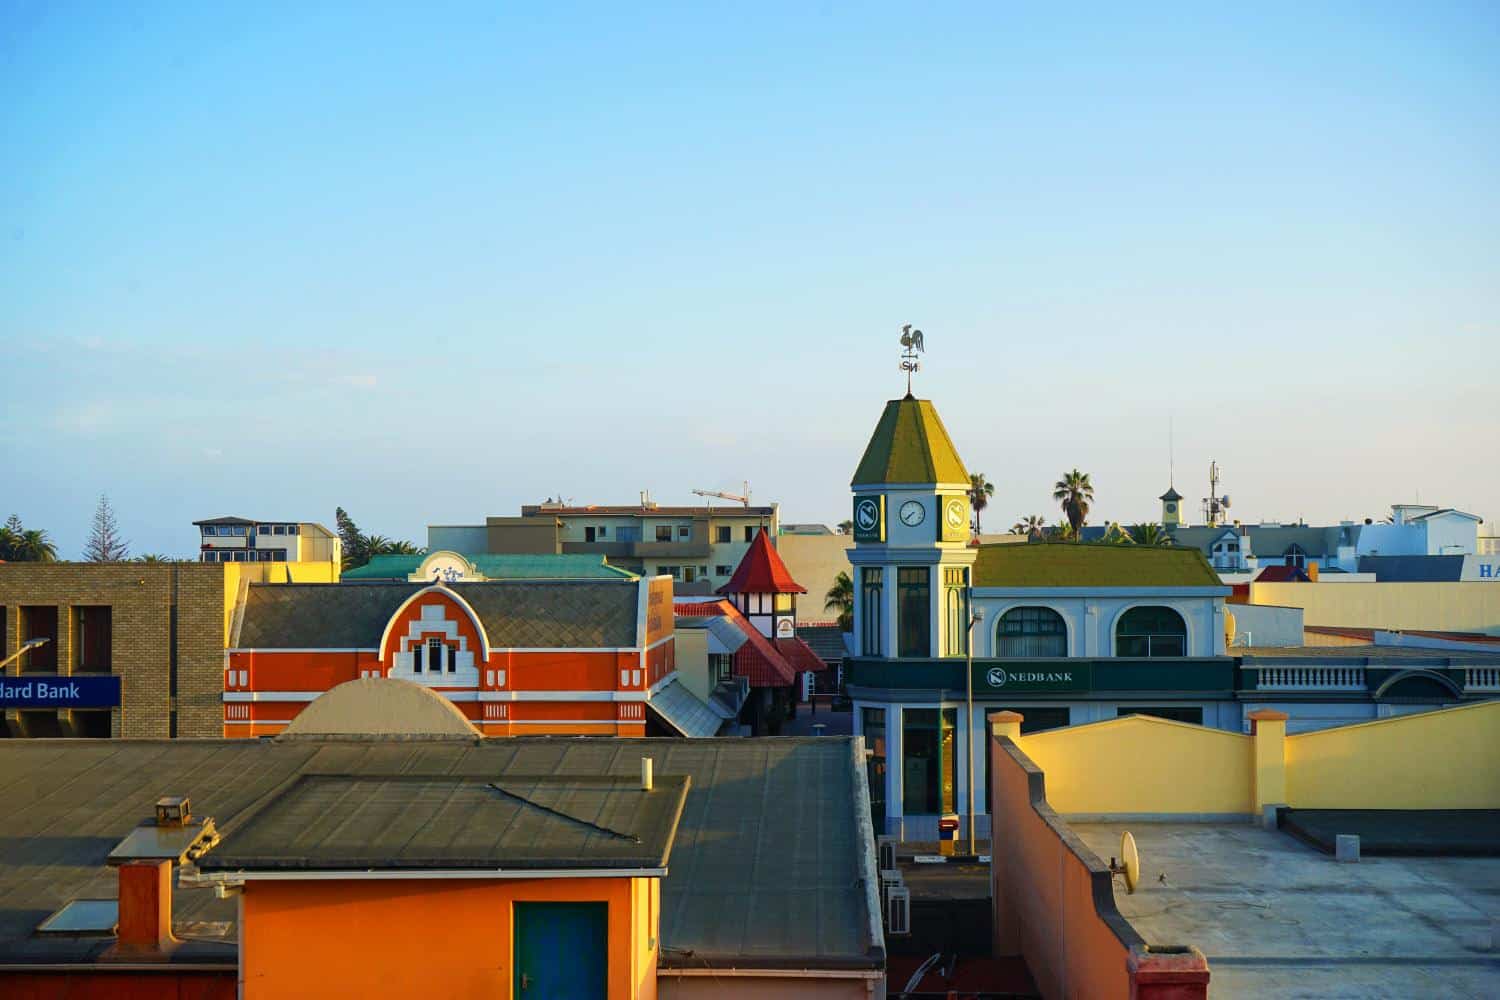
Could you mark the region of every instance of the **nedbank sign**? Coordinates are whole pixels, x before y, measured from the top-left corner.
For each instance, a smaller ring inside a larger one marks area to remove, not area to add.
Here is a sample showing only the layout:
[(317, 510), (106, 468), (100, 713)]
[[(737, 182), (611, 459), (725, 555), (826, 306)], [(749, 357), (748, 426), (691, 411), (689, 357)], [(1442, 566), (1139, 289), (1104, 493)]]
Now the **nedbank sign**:
[(121, 704), (121, 690), (120, 677), (111, 675), (82, 676), (22, 675), (13, 677), (0, 677), (0, 708), (25, 709), (66, 709), (115, 707)]
[(1027, 692), (1076, 692), (1089, 690), (1092, 685), (1092, 665), (1087, 663), (1057, 665), (1044, 665), (1015, 664), (1006, 666), (975, 664), (974, 686), (976, 693)]

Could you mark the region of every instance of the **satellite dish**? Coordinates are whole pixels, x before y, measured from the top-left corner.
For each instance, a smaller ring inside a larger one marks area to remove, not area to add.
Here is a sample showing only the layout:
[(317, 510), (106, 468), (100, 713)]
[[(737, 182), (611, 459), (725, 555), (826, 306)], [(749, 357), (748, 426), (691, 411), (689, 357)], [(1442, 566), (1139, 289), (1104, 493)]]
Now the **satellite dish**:
[(1135, 840), (1130, 832), (1126, 831), (1121, 834), (1120, 861), (1111, 857), (1109, 869), (1112, 875), (1123, 875), (1128, 894), (1133, 894), (1139, 882), (1140, 874), (1140, 860)]

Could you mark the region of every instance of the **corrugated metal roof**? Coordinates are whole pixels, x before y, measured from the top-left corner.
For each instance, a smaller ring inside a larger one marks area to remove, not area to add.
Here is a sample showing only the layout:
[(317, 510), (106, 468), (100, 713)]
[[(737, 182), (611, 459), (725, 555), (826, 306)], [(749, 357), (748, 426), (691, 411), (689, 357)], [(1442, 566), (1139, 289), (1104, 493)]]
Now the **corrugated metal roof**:
[(685, 737), (703, 738), (715, 736), (726, 718), (700, 700), (678, 680), (674, 679), (648, 699), (647, 708), (657, 715), (660, 720)]
[(661, 775), (650, 792), (642, 789), (640, 779), (614, 776), (503, 776), (493, 780), (409, 775), (304, 775), (240, 825), (197, 863), (201, 871), (274, 870), (611, 869), (661, 868), (666, 865), (689, 784), (687, 776)]
[[(641, 756), (653, 757), (657, 776), (684, 775), (692, 779), (661, 893), (662, 965), (881, 968), (883, 952), (865, 878), (874, 868), (868, 822), (856, 820), (857, 784), (865, 780), (850, 737), (682, 740), (554, 737), (432, 742), (384, 739), (131, 741), (0, 740), (0, 799), (6, 803), (6, 850), (0, 853), (0, 963), (85, 962), (110, 945), (110, 938), (38, 938), (31, 931), (69, 899), (114, 897), (117, 878), (104, 864), (108, 850), (150, 814), (155, 799), (165, 793), (189, 794), (197, 816), (212, 816), (228, 837), (256, 806), (301, 774), (402, 775), (493, 781), (523, 775), (639, 775)], [(217, 900), (210, 891), (178, 888), (173, 896), (178, 921), (236, 921), (235, 900)], [(173, 960), (235, 961), (234, 939), (186, 942)]]
[[(634, 578), (615, 581), (503, 581), (463, 584), (450, 591), (471, 607), (483, 624), (492, 647), (594, 648), (634, 646), (638, 589)], [(386, 623), (404, 601), (427, 585), (416, 583), (361, 583), (357, 584), (252, 584), (249, 588), (238, 646), (242, 648), (373, 648), (378, 644)]]
[(837, 624), (796, 625), (795, 635), (807, 644), (819, 658), (829, 663), (838, 663), (845, 657), (845, 646), (842, 628)]

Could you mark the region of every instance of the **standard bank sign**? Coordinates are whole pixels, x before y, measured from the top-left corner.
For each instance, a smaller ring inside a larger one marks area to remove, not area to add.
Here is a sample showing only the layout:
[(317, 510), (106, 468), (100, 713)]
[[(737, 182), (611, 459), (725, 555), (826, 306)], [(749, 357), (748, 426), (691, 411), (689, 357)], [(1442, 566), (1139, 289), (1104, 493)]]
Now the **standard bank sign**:
[(111, 675), (91, 676), (49, 676), (23, 675), (16, 677), (0, 677), (0, 707), (17, 709), (38, 708), (70, 709), (114, 707), (121, 704), (121, 682), (119, 677)]

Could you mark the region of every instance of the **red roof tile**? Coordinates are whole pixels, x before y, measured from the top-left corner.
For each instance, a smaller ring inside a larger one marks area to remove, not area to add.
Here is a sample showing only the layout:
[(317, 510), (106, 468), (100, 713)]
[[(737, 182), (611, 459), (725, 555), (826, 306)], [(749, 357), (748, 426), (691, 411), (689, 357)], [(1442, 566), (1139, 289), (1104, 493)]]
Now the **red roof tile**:
[(759, 632), (730, 601), (721, 599), (713, 601), (693, 602), (674, 602), (674, 614), (682, 617), (723, 616), (735, 624), (746, 636), (748, 641), (733, 655), (733, 675), (747, 677), (752, 687), (782, 687), (794, 684), (798, 670), (807, 668), (795, 668), (770, 640)]
[(767, 533), (763, 527), (755, 537), (729, 582), (715, 592), (721, 594), (761, 593), (807, 593), (806, 589), (794, 581), (771, 543)]
[(797, 672), (817, 672), (827, 669), (828, 664), (820, 657), (800, 638), (784, 638), (775, 640), (776, 648)]

